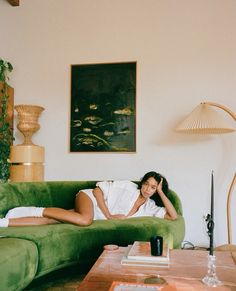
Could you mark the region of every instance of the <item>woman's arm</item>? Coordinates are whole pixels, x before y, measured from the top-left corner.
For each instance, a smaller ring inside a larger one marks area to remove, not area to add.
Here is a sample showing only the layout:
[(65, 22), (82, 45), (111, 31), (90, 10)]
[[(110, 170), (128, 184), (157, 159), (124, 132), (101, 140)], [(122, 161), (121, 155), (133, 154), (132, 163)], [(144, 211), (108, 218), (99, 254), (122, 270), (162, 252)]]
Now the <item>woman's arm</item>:
[(159, 184), (158, 183), (157, 191), (159, 195), (162, 200), (163, 203), (166, 210), (166, 213), (164, 217), (166, 219), (172, 220), (176, 220), (178, 217), (178, 215), (173, 205), (169, 199), (167, 197), (162, 190), (162, 186), (163, 178)]
[(93, 195), (94, 195), (97, 201), (98, 206), (107, 219), (114, 219), (114, 218), (118, 219), (122, 219), (126, 217), (125, 215), (119, 214), (113, 215), (110, 213), (108, 208), (106, 204), (105, 203), (104, 196), (102, 190), (98, 187), (96, 187), (93, 191)]
[(93, 191), (93, 195), (94, 195), (97, 201), (97, 203), (102, 212), (105, 216), (109, 220), (111, 215), (105, 203), (104, 196), (102, 190), (98, 187), (96, 187)]

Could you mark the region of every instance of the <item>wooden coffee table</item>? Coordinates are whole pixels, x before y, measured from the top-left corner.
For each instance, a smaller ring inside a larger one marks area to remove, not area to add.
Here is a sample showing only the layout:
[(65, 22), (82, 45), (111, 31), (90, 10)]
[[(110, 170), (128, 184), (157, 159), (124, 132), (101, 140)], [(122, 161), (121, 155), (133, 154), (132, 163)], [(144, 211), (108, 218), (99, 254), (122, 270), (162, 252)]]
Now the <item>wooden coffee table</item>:
[(121, 260), (127, 248), (123, 247), (119, 247), (119, 249), (112, 251), (104, 250), (103, 252), (77, 289), (79, 291), (90, 291), (94, 290), (99, 291), (105, 291), (109, 289), (113, 281), (132, 282), (143, 283), (145, 279), (151, 276), (159, 275), (165, 279), (170, 286), (174, 286), (178, 290), (218, 290), (236, 290), (236, 266), (234, 261), (230, 252), (222, 252), (218, 251), (214, 253), (216, 256), (216, 269), (217, 277), (221, 280), (224, 285), (219, 287), (211, 288), (203, 284), (201, 280), (207, 273), (207, 252), (200, 250), (170, 250), (170, 268), (159, 268), (139, 267), (127, 266), (121, 265)]

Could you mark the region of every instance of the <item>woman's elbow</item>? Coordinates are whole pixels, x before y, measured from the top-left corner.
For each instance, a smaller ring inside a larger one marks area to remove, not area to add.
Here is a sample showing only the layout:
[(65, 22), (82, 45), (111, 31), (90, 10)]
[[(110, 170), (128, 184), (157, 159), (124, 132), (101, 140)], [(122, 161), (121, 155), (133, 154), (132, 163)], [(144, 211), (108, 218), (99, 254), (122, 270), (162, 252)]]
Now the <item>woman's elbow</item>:
[(171, 220), (174, 221), (178, 219), (178, 215), (174, 216), (173, 217), (172, 215)]
[(178, 219), (178, 215), (176, 214), (177, 215), (172, 215), (166, 214), (164, 218), (170, 220), (174, 221)]

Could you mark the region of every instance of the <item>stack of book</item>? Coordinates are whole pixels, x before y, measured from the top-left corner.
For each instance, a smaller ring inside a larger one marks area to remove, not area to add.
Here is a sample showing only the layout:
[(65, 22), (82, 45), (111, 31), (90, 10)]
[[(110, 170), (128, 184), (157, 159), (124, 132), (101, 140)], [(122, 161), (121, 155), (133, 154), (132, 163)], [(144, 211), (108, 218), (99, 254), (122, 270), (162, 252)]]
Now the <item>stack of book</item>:
[(161, 256), (153, 256), (151, 255), (151, 251), (150, 242), (136, 241), (135, 240), (134, 244), (129, 246), (126, 252), (121, 261), (122, 266), (123, 265), (133, 266), (160, 267), (169, 267), (170, 258), (169, 257), (169, 249), (168, 245), (164, 243), (163, 246), (163, 252)]
[(174, 291), (178, 289), (168, 288), (169, 287), (168, 285), (162, 288), (161, 288), (159, 284), (150, 284), (125, 282), (113, 281), (113, 282), (108, 291), (135, 291), (133, 290), (142, 291), (156, 291), (162, 289), (166, 291)]

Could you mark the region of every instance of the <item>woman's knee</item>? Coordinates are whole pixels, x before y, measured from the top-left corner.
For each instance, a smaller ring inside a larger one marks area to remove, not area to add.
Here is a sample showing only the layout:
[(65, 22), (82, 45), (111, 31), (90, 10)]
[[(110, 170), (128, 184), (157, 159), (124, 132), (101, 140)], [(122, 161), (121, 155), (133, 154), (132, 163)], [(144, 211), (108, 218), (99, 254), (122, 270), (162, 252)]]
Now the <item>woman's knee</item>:
[(83, 226), (87, 226), (91, 225), (93, 221), (92, 217), (86, 216), (81, 216), (80, 219), (79, 218), (76, 222), (76, 225)]

